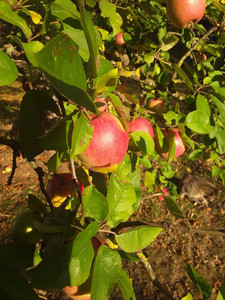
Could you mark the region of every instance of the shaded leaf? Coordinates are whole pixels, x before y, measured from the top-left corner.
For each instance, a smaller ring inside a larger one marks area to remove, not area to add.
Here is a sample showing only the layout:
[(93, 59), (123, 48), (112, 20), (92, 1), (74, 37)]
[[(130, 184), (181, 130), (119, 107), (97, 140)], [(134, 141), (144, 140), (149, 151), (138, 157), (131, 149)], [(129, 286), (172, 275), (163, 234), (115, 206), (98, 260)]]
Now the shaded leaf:
[(171, 213), (174, 216), (179, 219), (183, 219), (184, 217), (183, 213), (182, 212), (175, 202), (169, 197), (164, 195), (163, 197), (164, 197), (166, 205), (168, 209)]
[(177, 64), (173, 64), (173, 67), (175, 71), (176, 71), (179, 76), (184, 82), (193, 92), (193, 89), (194, 91), (193, 86), (190, 80), (186, 74)]
[(135, 294), (133, 288), (132, 279), (130, 278), (129, 277), (126, 271), (122, 269), (121, 274), (119, 276), (118, 281), (117, 283), (122, 293), (124, 300), (136, 300)]

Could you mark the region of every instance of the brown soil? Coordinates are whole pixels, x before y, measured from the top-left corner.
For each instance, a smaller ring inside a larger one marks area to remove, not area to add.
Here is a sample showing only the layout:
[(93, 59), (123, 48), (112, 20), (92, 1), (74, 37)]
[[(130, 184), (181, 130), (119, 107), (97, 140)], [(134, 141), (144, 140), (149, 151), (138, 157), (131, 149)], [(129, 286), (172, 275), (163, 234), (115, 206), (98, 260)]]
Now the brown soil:
[[(210, 299), (214, 300), (225, 276), (225, 235), (211, 232), (196, 232), (184, 231), (183, 227), (206, 228), (221, 230), (225, 230), (225, 209), (223, 195), (224, 190), (220, 182), (215, 180), (219, 191), (217, 196), (206, 208), (187, 200), (176, 199), (178, 204), (185, 216), (184, 220), (178, 220), (169, 213), (164, 202), (152, 197), (144, 188), (142, 202), (138, 211), (133, 217), (148, 222), (165, 222), (165, 228), (154, 242), (148, 247), (144, 251), (149, 260), (157, 279), (165, 286), (175, 299), (181, 299), (189, 292), (193, 295), (193, 299), (202, 299), (201, 295), (187, 275), (187, 264), (191, 264), (214, 288)], [(26, 200), (29, 193), (34, 194), (44, 199), (40, 191), (37, 175), (33, 168), (21, 156), (17, 158), (17, 167), (11, 186), (7, 185), (12, 165), (12, 150), (7, 146), (0, 144), (0, 245), (10, 241), (9, 235), (10, 225), (17, 214), (21, 212), (27, 204)], [(17, 121), (19, 105), (23, 95), (20, 84), (16, 83), (9, 87), (0, 89), (0, 136), (11, 137), (17, 136)], [(142, 263), (131, 263), (124, 260), (124, 267), (132, 277), (137, 300), (144, 300), (151, 299), (164, 300), (170, 299), (161, 290), (154, 286), (147, 272)], [(212, 181), (207, 164), (199, 160), (188, 166), (192, 169), (197, 169), (200, 174)], [(44, 299), (53, 300), (67, 299), (60, 291), (51, 291), (43, 295)], [(45, 153), (38, 157), (38, 162), (46, 171), (46, 163), (49, 155)], [(112, 300), (123, 299), (116, 286), (111, 297)]]

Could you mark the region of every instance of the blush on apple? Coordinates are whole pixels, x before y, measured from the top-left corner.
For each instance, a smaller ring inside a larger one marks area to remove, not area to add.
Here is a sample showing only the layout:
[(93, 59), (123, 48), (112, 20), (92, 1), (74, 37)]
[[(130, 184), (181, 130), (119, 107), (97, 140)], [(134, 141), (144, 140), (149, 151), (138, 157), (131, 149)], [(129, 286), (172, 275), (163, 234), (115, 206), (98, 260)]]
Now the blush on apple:
[(146, 118), (140, 117), (141, 118), (136, 118), (131, 120), (129, 123), (129, 127), (128, 131), (129, 133), (137, 131), (142, 131), (147, 132), (153, 139), (154, 133), (151, 123)]
[(113, 114), (107, 112), (103, 112), (98, 116), (94, 118), (90, 121), (94, 127), (94, 132), (91, 140), (87, 148), (78, 156), (80, 160), (84, 163), (87, 168), (97, 172), (108, 173), (116, 170), (118, 165), (121, 163), (124, 158), (128, 148), (129, 136), (119, 119)]
[(125, 43), (123, 36), (124, 34), (125, 33), (121, 32), (117, 34), (116, 39), (116, 44), (120, 46), (124, 45)]
[(163, 148), (162, 149), (159, 143), (158, 137), (155, 137), (155, 148), (158, 154), (167, 159), (169, 155), (169, 153), (173, 144), (174, 141), (175, 143), (175, 148), (176, 148), (174, 158), (181, 156), (185, 151), (186, 141), (183, 137), (179, 129), (175, 128), (170, 128), (170, 129), (163, 131), (162, 132), (164, 136), (166, 142), (163, 146)]
[[(72, 176), (70, 173), (58, 173), (60, 174), (55, 174), (54, 177), (49, 180), (47, 186), (46, 190), (52, 202), (54, 207), (58, 207), (64, 202), (67, 197), (72, 195), (71, 194), (73, 189), (73, 185)], [(83, 192), (84, 188), (83, 184), (80, 182), (78, 182), (81, 193)]]
[(156, 114), (161, 115), (165, 110), (165, 104), (163, 100), (161, 99), (150, 99), (148, 105), (149, 110), (155, 113)]
[(186, 28), (191, 26), (199, 22), (203, 16), (205, 11), (206, 4), (206, 0), (167, 0), (166, 9), (167, 16), (170, 21), (175, 27), (180, 28)]

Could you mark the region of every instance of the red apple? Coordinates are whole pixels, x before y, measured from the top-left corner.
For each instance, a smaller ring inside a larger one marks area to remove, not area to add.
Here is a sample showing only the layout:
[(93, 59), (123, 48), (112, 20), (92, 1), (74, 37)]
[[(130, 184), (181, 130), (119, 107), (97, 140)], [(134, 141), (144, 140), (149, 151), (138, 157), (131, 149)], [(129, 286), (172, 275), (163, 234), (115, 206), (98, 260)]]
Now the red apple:
[[(60, 206), (65, 199), (69, 196), (71, 196), (71, 195), (73, 188), (72, 175), (69, 173), (61, 173), (59, 174), (55, 174), (53, 178), (49, 180), (47, 186), (46, 190), (52, 202), (54, 207), (56, 207)], [(83, 184), (79, 181), (79, 186), (82, 194), (84, 188)]]
[(165, 158), (167, 159), (173, 143), (174, 140), (175, 144), (175, 147), (176, 149), (174, 157), (176, 158), (177, 157), (181, 156), (185, 151), (186, 140), (183, 138), (181, 133), (179, 129), (175, 128), (171, 128), (167, 130), (162, 132), (164, 136), (166, 142), (165, 145), (164, 144), (162, 149), (159, 143), (158, 137), (155, 138), (155, 148), (158, 154), (159, 154)]
[(206, 0), (167, 0), (166, 10), (167, 16), (170, 21), (175, 27), (180, 28), (185, 28), (189, 27), (193, 24), (195, 24), (199, 22), (203, 16), (205, 11), (206, 4)]
[[(166, 188), (163, 188), (162, 191), (162, 193), (166, 195), (167, 197), (169, 194)], [(164, 195), (158, 195), (158, 199), (161, 201), (164, 201), (166, 199), (162, 196)]]
[(206, 54), (202, 53), (199, 53), (198, 57), (197, 55), (197, 60), (199, 61), (203, 61), (207, 60), (207, 58)]
[(148, 104), (148, 108), (153, 112), (159, 115), (161, 115), (165, 110), (165, 104), (163, 100), (159, 99), (150, 99), (149, 103)]
[(105, 173), (115, 171), (124, 158), (128, 148), (129, 135), (128, 135), (119, 119), (114, 115), (107, 112), (103, 112), (98, 116), (92, 119), (91, 122), (94, 127), (94, 133), (92, 138), (87, 148), (78, 156), (80, 160), (84, 163), (87, 168), (97, 172)]
[(121, 33), (118, 33), (116, 37), (116, 41), (117, 45), (121, 46), (125, 44), (124, 38), (123, 37), (124, 33), (123, 32), (119, 32)]
[(141, 118), (136, 118), (131, 120), (129, 123), (129, 127), (128, 131), (129, 133), (137, 131), (142, 131), (147, 132), (153, 139), (154, 133), (151, 123), (146, 118), (140, 117)]

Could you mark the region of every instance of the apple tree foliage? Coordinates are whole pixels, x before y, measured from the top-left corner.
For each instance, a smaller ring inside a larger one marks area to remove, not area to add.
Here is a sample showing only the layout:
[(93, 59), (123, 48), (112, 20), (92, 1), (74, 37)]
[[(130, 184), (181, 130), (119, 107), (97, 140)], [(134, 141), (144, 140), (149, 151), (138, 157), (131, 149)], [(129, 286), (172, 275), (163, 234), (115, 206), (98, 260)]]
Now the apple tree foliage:
[[(42, 234), (38, 246), (10, 243), (0, 247), (0, 299), (40, 299), (31, 287), (39, 289), (60, 289), (68, 285), (72, 286), (84, 283), (92, 273), (91, 299), (108, 299), (115, 284), (121, 289), (124, 299), (135, 299), (131, 280), (122, 267), (122, 258), (139, 262), (138, 251), (145, 248), (156, 239), (163, 228), (133, 223), (129, 219), (141, 203), (140, 167), (145, 166), (144, 183), (150, 192), (160, 193), (163, 186), (167, 187), (175, 172), (171, 164), (175, 154), (175, 143), (171, 143), (167, 161), (156, 152), (154, 141), (147, 133), (133, 132), (130, 137), (138, 148), (138, 152), (128, 151), (123, 161), (113, 173), (101, 174), (85, 169), (77, 157), (87, 148), (94, 132), (88, 117), (91, 113), (99, 114), (95, 98), (100, 97), (107, 99), (110, 112), (118, 116), (127, 131), (130, 117), (145, 116), (151, 121), (160, 144), (164, 143), (162, 128), (178, 127), (187, 143), (188, 159), (193, 160), (201, 156), (211, 159), (212, 177), (219, 176), (225, 184), (225, 108), (224, 48), (225, 40), (225, 6), (223, 0), (208, 0), (204, 18), (192, 28), (178, 29), (171, 25), (166, 16), (166, 0), (146, 1), (128, 1), (90, 0), (82, 1), (62, 0), (40, 1), (35, 0), (21, 1), (5, 0), (0, 2), (1, 35), (0, 66), (0, 86), (10, 85), (17, 79), (22, 82), (25, 93), (21, 104), (19, 118), (19, 144), (22, 155), (33, 165), (36, 156), (46, 150), (54, 150), (55, 154), (48, 161), (49, 174), (57, 173), (61, 160), (71, 162), (75, 186), (71, 198), (66, 199), (58, 209), (53, 207), (42, 185), (45, 200), (29, 195), (28, 208), (42, 216), (32, 224)], [(210, 298), (212, 287), (189, 265), (187, 271), (191, 279), (197, 286), (205, 298)], [(176, 202), (176, 195), (165, 196), (167, 208), (177, 218), (183, 218), (183, 214)], [(162, 115), (153, 114), (148, 104), (151, 98), (164, 100), (166, 109)], [(108, 233), (106, 244), (102, 244), (96, 256), (90, 239), (104, 232)], [(46, 110), (54, 113), (58, 120), (47, 132), (43, 126), (43, 117)], [(116, 34), (124, 32), (125, 45), (120, 46), (115, 44)], [(77, 177), (86, 187), (82, 196), (77, 191)], [(217, 299), (225, 299), (223, 285)], [(71, 200), (71, 209), (64, 209)], [(192, 299), (191, 293), (183, 299)]]

